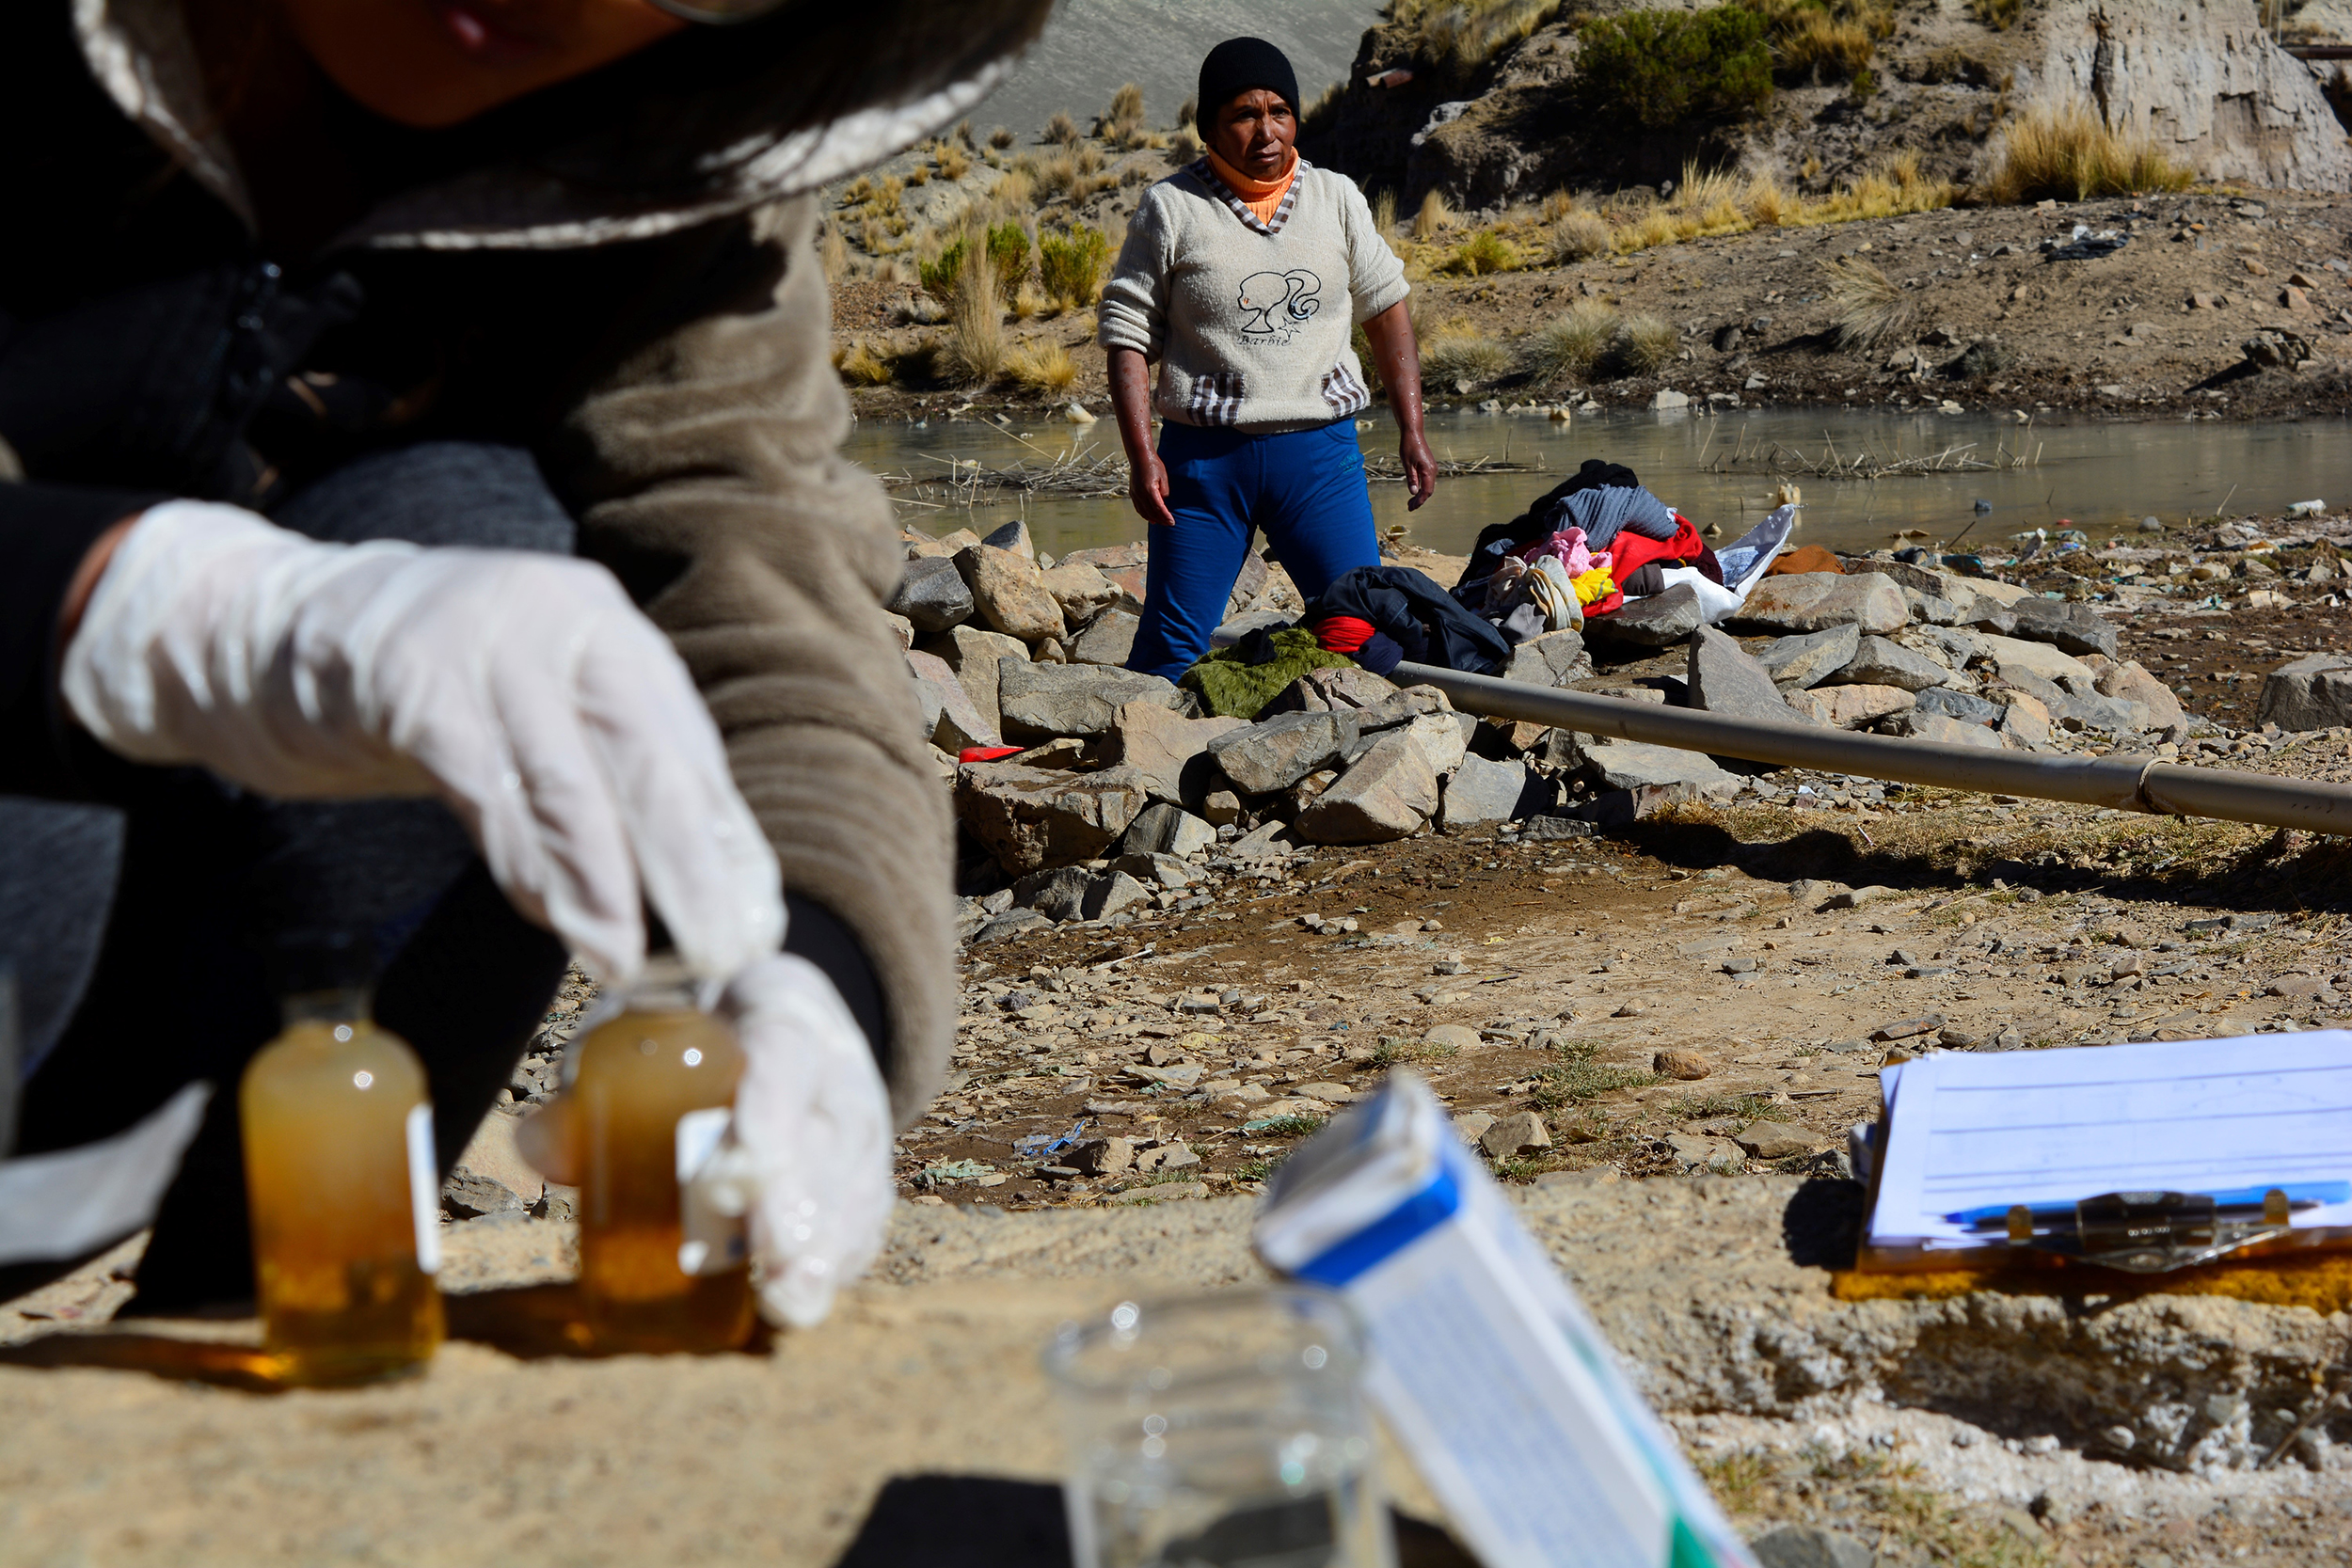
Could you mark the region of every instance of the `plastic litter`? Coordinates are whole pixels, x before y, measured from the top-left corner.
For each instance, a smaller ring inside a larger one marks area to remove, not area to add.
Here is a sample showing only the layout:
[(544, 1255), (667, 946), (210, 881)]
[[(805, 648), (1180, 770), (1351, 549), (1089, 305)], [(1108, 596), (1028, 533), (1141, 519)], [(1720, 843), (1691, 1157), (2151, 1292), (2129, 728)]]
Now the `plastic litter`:
[(2311, 499), (2293, 503), (2287, 509), (2289, 515), (2302, 516), (2316, 515), (2326, 511), (2325, 499)]
[(1014, 1147), (1017, 1153), (1029, 1158), (1046, 1158), (1078, 1143), (1088, 1123), (1081, 1118), (1066, 1132), (1057, 1136), (1046, 1133), (1039, 1133), (1016, 1140)]
[(1017, 746), (1002, 746), (996, 747), (976, 746), (962, 749), (958, 754), (958, 764), (970, 764), (997, 760), (1020, 753), (1025, 748)]

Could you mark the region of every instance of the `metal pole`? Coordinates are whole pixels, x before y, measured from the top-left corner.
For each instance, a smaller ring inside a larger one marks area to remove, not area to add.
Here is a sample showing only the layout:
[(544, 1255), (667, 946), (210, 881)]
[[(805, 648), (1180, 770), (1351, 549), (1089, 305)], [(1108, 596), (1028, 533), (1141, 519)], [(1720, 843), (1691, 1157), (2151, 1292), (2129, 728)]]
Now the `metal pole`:
[(1406, 662), (1391, 676), (1399, 686), (1428, 685), (1444, 691), (1459, 711), (1749, 760), (1925, 785), (2071, 801), (2122, 811), (2201, 816), (2352, 836), (2352, 786), (2165, 764), (2151, 756), (2116, 754), (2084, 759), (1871, 735), (1802, 723), (1748, 720), (1529, 684)]

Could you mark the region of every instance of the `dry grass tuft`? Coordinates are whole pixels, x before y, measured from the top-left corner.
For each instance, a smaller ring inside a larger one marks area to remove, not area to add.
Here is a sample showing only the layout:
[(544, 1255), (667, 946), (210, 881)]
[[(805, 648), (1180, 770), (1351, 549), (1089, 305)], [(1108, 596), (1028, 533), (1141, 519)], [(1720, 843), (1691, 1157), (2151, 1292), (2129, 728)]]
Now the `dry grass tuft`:
[(1456, 217), (1442, 191), (1433, 188), (1426, 195), (1412, 223), (1412, 237), (1418, 242), (1426, 242), (1454, 226)]
[(1114, 93), (1107, 110), (1097, 121), (1096, 134), (1116, 145), (1124, 145), (1136, 136), (1143, 127), (1145, 110), (1142, 90), (1136, 83), (1127, 82)]
[(1492, 229), (1476, 230), (1465, 239), (1446, 263), (1447, 270), (1472, 277), (1516, 270), (1521, 261), (1517, 249)]
[(895, 371), (890, 361), (878, 355), (866, 341), (860, 340), (834, 355), (834, 368), (846, 385), (856, 387), (874, 387), (886, 385), (894, 379)]
[(1841, 348), (1870, 350), (1909, 336), (1917, 308), (1915, 301), (1877, 265), (1851, 255), (1822, 264), (1828, 277), (1836, 337)]
[(961, 180), (973, 166), (971, 156), (962, 146), (952, 142), (941, 144), (937, 153), (937, 163), (940, 175), (950, 182)]
[(1867, 25), (1858, 22), (1835, 20), (1825, 12), (1809, 10), (1800, 16), (1772, 40), (1776, 67), (1788, 77), (1804, 77), (1822, 81), (1850, 80), (1868, 67), (1876, 43)]
[(1047, 121), (1042, 139), (1049, 144), (1067, 147), (1079, 140), (1080, 135), (1075, 122), (1068, 113), (1058, 111)]
[(1949, 182), (1931, 178), (1920, 172), (1917, 151), (1906, 149), (1807, 211), (1806, 222), (1836, 222), (1900, 215), (1949, 207), (1959, 192)]
[(1074, 382), (1079, 367), (1064, 346), (1057, 341), (1040, 339), (1018, 345), (1004, 358), (1004, 372), (1023, 389), (1046, 396), (1061, 392)]
[(1376, 230), (1385, 237), (1391, 235), (1396, 227), (1398, 214), (1396, 192), (1385, 187), (1375, 192), (1371, 199), (1370, 210)]
[(1415, 57), (1427, 62), (1467, 70), (1480, 65), (1525, 39), (1556, 17), (1563, 8), (1560, 0), (1392, 0), (1386, 16), (1391, 29), (1406, 28), (1403, 37)]
[(1527, 369), (1538, 384), (1550, 388), (1589, 375), (1610, 345), (1621, 323), (1616, 310), (1599, 300), (1581, 300), (1542, 326), (1529, 340), (1524, 353)]
[(1008, 127), (1000, 124), (994, 127), (988, 135), (988, 144), (992, 149), (1001, 151), (1008, 150), (1015, 144), (1018, 136)]
[(2118, 135), (2106, 126), (2088, 106), (2078, 103), (2035, 105), (2003, 125), (1994, 170), (1983, 192), (1994, 202), (2012, 204), (2053, 198), (2071, 201), (2185, 188), (2194, 179), (2191, 171), (2172, 162), (2151, 138)]
[(1566, 212), (1552, 221), (1548, 231), (1549, 260), (1556, 264), (1571, 262), (1608, 253), (1613, 247), (1613, 237), (1607, 222), (1598, 214), (1588, 210), (1577, 209)]
[(1439, 389), (1462, 392), (1498, 378), (1509, 372), (1513, 361), (1510, 350), (1495, 340), (1479, 334), (1448, 332), (1434, 338), (1422, 346), (1421, 362), (1424, 387), (1433, 384)]
[(2023, 15), (2024, 0), (1969, 0), (1969, 11), (1978, 22), (1996, 31), (2009, 31)]
[(1679, 350), (1679, 340), (1673, 326), (1659, 317), (1644, 313), (1623, 318), (1612, 345), (1610, 353), (1618, 365), (1629, 374), (1652, 374), (1674, 359)]
[(997, 375), (1005, 359), (1005, 344), (996, 270), (986, 244), (965, 245), (949, 306), (946, 336), (935, 359), (942, 379), (967, 386), (983, 386)]
[(829, 288), (836, 288), (849, 271), (850, 256), (846, 239), (838, 226), (828, 223), (819, 249), (820, 266)]

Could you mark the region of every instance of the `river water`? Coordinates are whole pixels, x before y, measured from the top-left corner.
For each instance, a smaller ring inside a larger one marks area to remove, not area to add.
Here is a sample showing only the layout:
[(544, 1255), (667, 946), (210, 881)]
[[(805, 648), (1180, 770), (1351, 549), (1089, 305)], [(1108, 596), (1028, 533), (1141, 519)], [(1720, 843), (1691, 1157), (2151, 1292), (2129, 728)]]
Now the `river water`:
[[(1779, 467), (1867, 453), (1883, 462), (1952, 452), (2001, 467), (1963, 470), (1955, 453), (1943, 471), (1847, 481), (1788, 470), (1806, 505), (1798, 539), (1850, 550), (1890, 546), (1908, 531), (1965, 548), (1994, 547), (2021, 530), (2079, 526), (2097, 537), (2153, 514), (2171, 523), (2221, 511), (2280, 515), (2293, 502), (2319, 498), (2339, 506), (2352, 496), (2352, 421), (2119, 423), (1848, 411), (1734, 410), (1720, 414), (1609, 412), (1561, 424), (1539, 418), (1446, 409), (1430, 415), (1427, 436), (1439, 458), (1539, 464), (1543, 470), (1448, 478), (1420, 514), (1408, 514), (1402, 484), (1375, 483), (1371, 491), (1379, 525), (1405, 524), (1411, 543), (1446, 553), (1464, 553), (1481, 527), (1510, 517), (1591, 456), (1628, 465), (1661, 498), (1727, 542), (1769, 510)], [(999, 427), (971, 420), (858, 424), (845, 449), (850, 457), (882, 474), (944, 481), (955, 461), (994, 467), (1075, 451), (1118, 457), (1118, 436), (1107, 417), (1086, 428), (1057, 422)], [(965, 507), (931, 483), (897, 489), (902, 520), (930, 534), (968, 526), (981, 532), (1025, 515), (1039, 548), (1049, 553), (1141, 539), (1145, 528), (1122, 497), (1084, 499), (1042, 493)], [(1368, 456), (1394, 461), (1394, 427), (1384, 416), (1359, 436)]]
[[(1381, 526), (1406, 524), (1412, 544), (1458, 556), (1486, 524), (1512, 516), (1590, 457), (1623, 463), (1701, 528), (1720, 523), (1726, 542), (1772, 509), (1774, 448), (1783, 467), (1829, 455), (1896, 461), (1958, 450), (1997, 467), (1963, 470), (1951, 455), (1944, 471), (1846, 481), (1786, 471), (1805, 495), (1800, 540), (1860, 551), (1899, 544), (1906, 529), (1964, 547), (1996, 546), (2021, 529), (2080, 527), (2098, 536), (2153, 514), (2170, 522), (2220, 511), (2279, 515), (2297, 500), (2352, 501), (2352, 420), (2031, 423), (1988, 416), (1749, 408), (1711, 414), (1597, 414), (1568, 423), (1461, 408), (1430, 415), (1430, 444), (1440, 458), (1541, 463), (1544, 470), (1448, 478), (1421, 513), (1406, 513), (1403, 484), (1373, 484), (1371, 508)], [(1079, 451), (1116, 458), (1120, 443), (1113, 424), (1019, 423), (1006, 428), (965, 419), (927, 423), (858, 423), (846, 452), (876, 472), (944, 481), (955, 460), (995, 467)], [(903, 520), (932, 534), (968, 526), (981, 532), (1020, 516), (1048, 555), (1143, 538), (1143, 525), (1122, 496), (1000, 495), (987, 505), (957, 505), (939, 484), (897, 487)], [(1395, 461), (1395, 425), (1384, 418), (1361, 435), (1366, 455)]]

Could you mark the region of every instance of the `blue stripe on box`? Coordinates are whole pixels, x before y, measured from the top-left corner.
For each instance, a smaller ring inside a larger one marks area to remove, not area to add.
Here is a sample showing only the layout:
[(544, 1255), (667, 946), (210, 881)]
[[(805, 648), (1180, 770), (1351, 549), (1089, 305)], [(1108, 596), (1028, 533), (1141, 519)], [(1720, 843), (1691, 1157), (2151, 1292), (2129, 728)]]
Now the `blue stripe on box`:
[(1450, 1220), (1461, 1208), (1462, 1195), (1449, 1162), (1441, 1162), (1438, 1175), (1427, 1185), (1371, 1226), (1327, 1249), (1295, 1271), (1296, 1277), (1335, 1289), (1343, 1288)]

